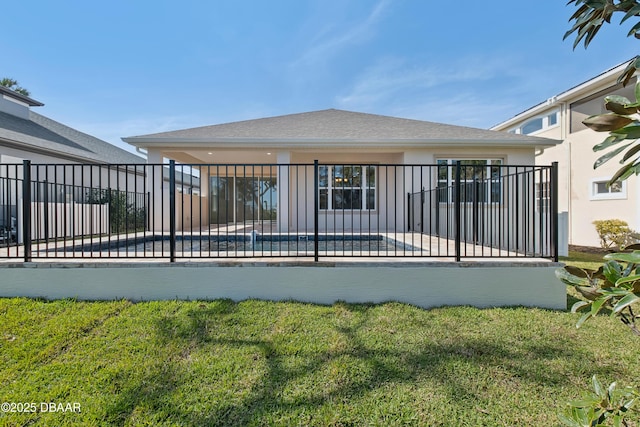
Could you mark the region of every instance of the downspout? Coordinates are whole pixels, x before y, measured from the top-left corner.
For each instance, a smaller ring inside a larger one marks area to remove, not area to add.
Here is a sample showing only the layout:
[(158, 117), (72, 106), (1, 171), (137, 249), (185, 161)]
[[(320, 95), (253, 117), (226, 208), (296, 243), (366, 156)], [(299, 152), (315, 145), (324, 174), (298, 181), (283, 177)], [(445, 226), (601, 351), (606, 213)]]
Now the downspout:
[(146, 158), (147, 158), (147, 156), (148, 152), (146, 150), (139, 147), (136, 147), (136, 152), (140, 153), (141, 154)]
[(571, 215), (572, 209), (572, 176), (571, 172), (573, 167), (572, 162), (572, 142), (569, 138), (570, 130), (570, 113), (568, 105), (566, 102), (561, 102), (561, 136), (562, 144), (566, 143), (567, 161), (566, 175), (567, 189), (567, 238), (568, 242), (572, 242), (572, 219)]

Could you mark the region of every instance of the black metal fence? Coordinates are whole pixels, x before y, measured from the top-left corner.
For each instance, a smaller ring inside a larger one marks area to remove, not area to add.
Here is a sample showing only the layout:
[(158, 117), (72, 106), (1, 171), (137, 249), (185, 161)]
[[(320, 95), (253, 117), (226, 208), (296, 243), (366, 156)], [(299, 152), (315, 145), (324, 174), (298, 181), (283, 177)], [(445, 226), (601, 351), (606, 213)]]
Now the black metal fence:
[(529, 257), (557, 259), (557, 166), (507, 166), (495, 161), (473, 160), (421, 165), (375, 164), (206, 164), (85, 165), (21, 164), (0, 166), (0, 258), (15, 258), (27, 261), (42, 258), (165, 258), (170, 260), (208, 258), (311, 258), (315, 260), (346, 257), (443, 257), (458, 260), (464, 258)]

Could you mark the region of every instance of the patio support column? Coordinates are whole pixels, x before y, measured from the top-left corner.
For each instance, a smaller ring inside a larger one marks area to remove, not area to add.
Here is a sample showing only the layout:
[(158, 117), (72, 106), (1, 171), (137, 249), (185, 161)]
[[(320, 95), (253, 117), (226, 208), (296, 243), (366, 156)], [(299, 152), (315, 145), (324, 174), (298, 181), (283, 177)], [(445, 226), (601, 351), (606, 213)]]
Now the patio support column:
[(278, 197), (277, 204), (277, 231), (281, 233), (288, 231), (290, 205), (295, 202), (291, 198), (292, 196), (289, 187), (289, 170), (291, 159), (291, 153), (287, 151), (288, 152), (278, 152), (276, 158), (278, 166), (277, 167), (277, 193)]
[(209, 228), (210, 221), (209, 217), (210, 213), (209, 198), (210, 194), (209, 193), (209, 166), (203, 166), (199, 168), (200, 178), (200, 199), (201, 206), (197, 208), (200, 209), (200, 227), (207, 229)]
[(156, 149), (148, 149), (147, 158), (147, 181), (146, 186), (150, 194), (150, 203), (152, 211), (149, 219), (150, 223), (150, 230), (155, 232), (159, 231), (168, 230), (169, 220), (168, 209), (163, 215), (163, 205), (168, 206), (168, 193), (163, 195), (163, 167), (161, 166), (163, 162), (163, 157), (161, 151)]

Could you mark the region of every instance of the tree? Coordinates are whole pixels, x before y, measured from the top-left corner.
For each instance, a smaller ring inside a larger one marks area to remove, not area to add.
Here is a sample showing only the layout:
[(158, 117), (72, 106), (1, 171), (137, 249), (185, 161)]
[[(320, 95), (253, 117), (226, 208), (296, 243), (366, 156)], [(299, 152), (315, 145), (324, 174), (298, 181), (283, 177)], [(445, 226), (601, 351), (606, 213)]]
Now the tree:
[[(617, 171), (608, 183), (610, 185), (617, 181), (626, 179), (634, 174), (640, 174), (640, 101), (640, 81), (637, 81), (633, 101), (624, 97), (616, 95), (605, 97), (604, 101), (605, 107), (610, 113), (592, 116), (582, 121), (586, 126), (598, 132), (609, 132), (609, 136), (601, 143), (593, 147), (594, 151), (610, 150), (594, 162), (594, 169), (615, 157), (622, 155), (620, 163), (624, 165)], [(575, 33), (574, 49), (582, 42), (586, 49), (605, 23), (610, 23), (614, 14), (619, 13), (624, 15), (621, 19), (621, 24), (632, 18), (637, 21), (640, 16), (640, 0), (569, 0), (568, 5), (574, 3), (577, 9), (569, 20), (574, 25), (564, 34), (564, 40)], [(617, 81), (626, 86), (640, 67), (640, 56), (636, 56), (630, 62)], [(629, 31), (627, 35), (640, 39), (640, 22), (636, 22)]]
[(20, 86), (17, 80), (10, 78), (5, 78), (7, 77), (0, 79), (0, 86), (2, 86), (19, 93), (26, 96), (30, 96), (30, 92), (26, 89)]
[[(557, 271), (558, 278), (576, 289), (584, 298), (573, 305), (572, 312), (583, 311), (577, 327), (606, 308), (636, 335), (640, 337), (640, 329), (636, 322), (640, 317), (634, 309), (640, 302), (640, 246), (633, 245), (628, 248), (633, 252), (610, 254), (606, 256), (606, 263), (596, 271), (568, 266)], [(594, 169), (618, 155), (622, 155), (622, 167), (614, 175), (607, 185), (640, 173), (640, 86), (640, 80), (635, 85), (634, 101), (620, 96), (609, 96), (604, 99), (605, 108), (611, 113), (592, 116), (582, 122), (594, 131), (609, 132), (609, 136), (601, 143), (593, 147), (594, 151), (610, 150), (594, 162)], [(614, 426), (628, 425), (626, 421), (635, 404), (640, 401), (640, 390), (628, 387), (621, 391), (616, 388), (615, 382), (605, 389), (594, 376), (592, 380), (595, 391), (588, 398), (571, 402), (566, 413), (560, 417), (563, 424), (570, 426), (596, 426), (611, 422)], [(581, 42), (586, 49), (604, 24), (610, 23), (614, 14), (623, 14), (620, 25), (631, 19), (640, 20), (640, 0), (569, 0), (567, 4), (578, 7), (569, 20), (574, 25), (564, 34), (564, 40), (575, 33), (574, 50)], [(640, 56), (636, 56), (630, 62), (618, 79), (625, 87), (640, 67)], [(640, 39), (640, 22), (635, 22), (626, 36)]]

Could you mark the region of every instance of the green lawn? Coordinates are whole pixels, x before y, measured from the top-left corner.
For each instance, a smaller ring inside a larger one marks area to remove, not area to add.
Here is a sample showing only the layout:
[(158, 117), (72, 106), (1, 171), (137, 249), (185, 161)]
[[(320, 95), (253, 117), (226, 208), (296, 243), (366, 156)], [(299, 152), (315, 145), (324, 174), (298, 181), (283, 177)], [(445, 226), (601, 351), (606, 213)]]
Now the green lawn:
[(166, 302), (133, 303), (126, 301), (104, 302), (46, 301), (16, 298), (0, 300), (0, 402), (43, 402), (79, 404), (82, 412), (0, 413), (0, 425), (91, 425), (335, 425), (384, 425), (501, 426), (558, 425), (557, 414), (567, 401), (581, 396), (589, 387), (590, 377), (595, 373), (604, 383), (617, 380), (619, 384), (639, 386), (638, 365), (640, 342), (622, 325), (602, 315), (576, 330), (577, 316), (566, 312), (524, 308), (477, 309), (462, 307), (425, 310), (403, 304), (357, 305), (338, 303), (331, 306), (256, 301)]
[(569, 251), (569, 257), (560, 257), (560, 262), (584, 268), (592, 269), (596, 270), (604, 263), (603, 254), (592, 253), (588, 253), (575, 251)]

